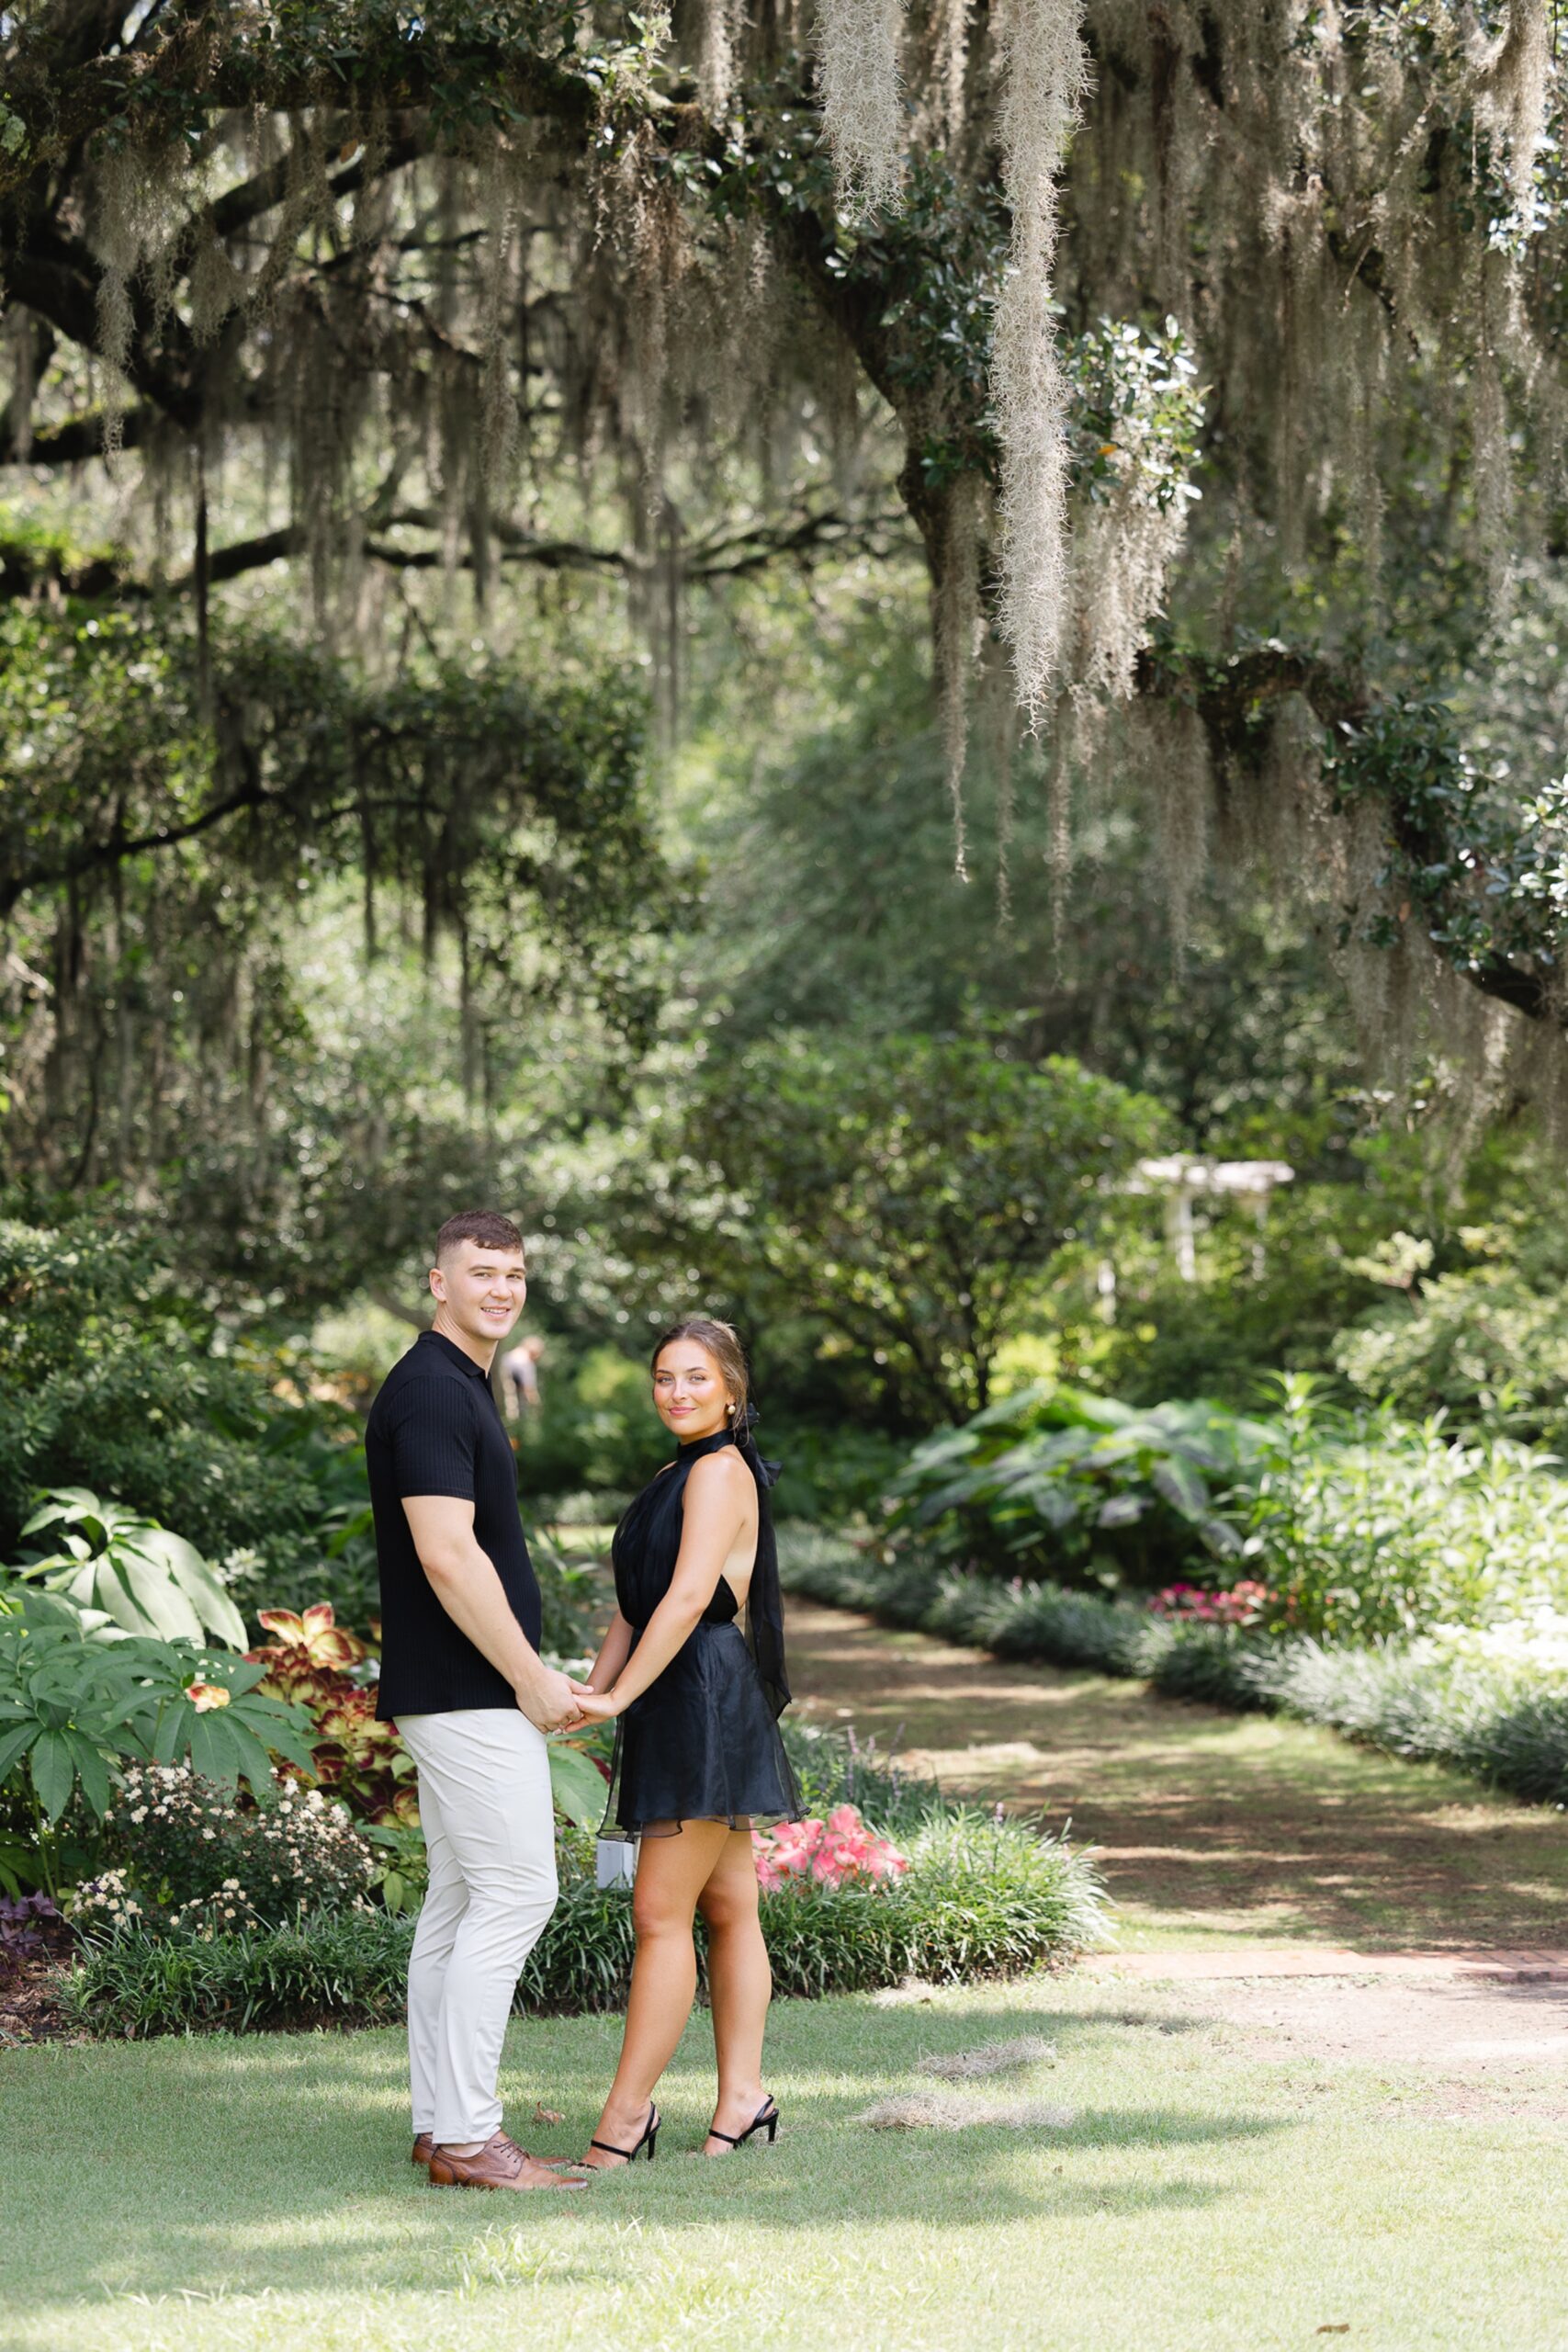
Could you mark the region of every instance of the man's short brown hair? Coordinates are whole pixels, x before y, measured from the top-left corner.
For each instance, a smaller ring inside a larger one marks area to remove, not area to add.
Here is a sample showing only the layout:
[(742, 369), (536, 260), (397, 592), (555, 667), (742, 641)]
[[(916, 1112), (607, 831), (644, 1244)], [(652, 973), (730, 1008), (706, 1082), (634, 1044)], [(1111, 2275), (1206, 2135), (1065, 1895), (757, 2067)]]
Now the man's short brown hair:
[(524, 1247), (522, 1235), (511, 1220), (494, 1210), (474, 1209), (455, 1215), (445, 1222), (436, 1236), (435, 1257), (437, 1264), (466, 1239), (483, 1249), (520, 1252)]

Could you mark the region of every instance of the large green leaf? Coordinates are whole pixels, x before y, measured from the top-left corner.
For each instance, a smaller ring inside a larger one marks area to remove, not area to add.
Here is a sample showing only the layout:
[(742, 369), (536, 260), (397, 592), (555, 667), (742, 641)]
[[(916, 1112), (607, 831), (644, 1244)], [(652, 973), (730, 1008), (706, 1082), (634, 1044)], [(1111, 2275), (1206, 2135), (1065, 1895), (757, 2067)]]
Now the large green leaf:
[(200, 1620), (200, 1627), (232, 1649), (243, 1650), (248, 1642), (243, 1619), (200, 1554), (184, 1537), (161, 1527), (143, 1525), (134, 1537), (136, 1550), (166, 1573)]
[(557, 1807), (575, 1827), (596, 1827), (604, 1813), (607, 1788), (602, 1774), (581, 1750), (552, 1740), (548, 1749), (553, 1799)]
[(89, 1489), (73, 1487), (51, 1489), (48, 1498), (23, 1524), (20, 1533), (25, 1537), (51, 1525), (77, 1522), (85, 1519), (96, 1520), (101, 1527), (103, 1521), (99, 1498)]
[(4, 1781), (38, 1736), (39, 1726), (35, 1718), (29, 1718), (0, 1736), (0, 1783)]
[(101, 1820), (110, 1803), (111, 1781), (106, 1761), (97, 1747), (81, 1731), (68, 1727), (64, 1733), (85, 1800), (96, 1817)]
[[(209, 1636), (239, 1650), (247, 1639), (243, 1618), (199, 1553), (185, 1538), (136, 1513), (78, 1487), (51, 1492), (28, 1523), (33, 1532), (51, 1524), (65, 1529), (62, 1554), (29, 1563), (18, 1573), (69, 1599), (81, 1610), (103, 1611), (124, 1633), (198, 1643)], [(96, 1549), (79, 1531), (85, 1529), (96, 1539)]]
[(74, 1782), (74, 1763), (70, 1744), (63, 1731), (51, 1728), (41, 1731), (30, 1752), (30, 1768), (35, 1792), (51, 1823), (59, 1820), (69, 1803)]

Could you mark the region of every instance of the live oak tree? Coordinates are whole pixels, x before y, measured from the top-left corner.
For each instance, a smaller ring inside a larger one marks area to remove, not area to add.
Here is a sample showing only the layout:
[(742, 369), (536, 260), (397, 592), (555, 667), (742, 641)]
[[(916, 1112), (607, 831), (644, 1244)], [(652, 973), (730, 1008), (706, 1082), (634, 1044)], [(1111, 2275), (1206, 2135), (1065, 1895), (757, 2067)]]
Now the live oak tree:
[[(1062, 1057), (1031, 1063), (1006, 1035), (970, 1032), (941, 1037), (895, 1034), (873, 1040), (789, 1032), (712, 1060), (674, 1104), (651, 1103), (602, 1190), (582, 1204), (581, 1293), (598, 1281), (624, 1311), (684, 1295), (718, 1302), (763, 1342), (781, 1385), (801, 1384), (802, 1362), (825, 1384), (846, 1367), (851, 1412), (872, 1401), (912, 1428), (966, 1416), (987, 1404), (998, 1351), (1039, 1305), (1046, 1282), (1125, 1214), (1118, 1199), (1139, 1155), (1156, 1148), (1168, 1130), (1162, 1106)], [(778, 1357), (797, 1332), (809, 1335), (790, 1364)], [(574, 1243), (563, 1234), (556, 1250), (570, 1258)]]
[[(218, 591), (283, 558), (298, 566), (321, 636), (369, 664), (411, 579), (467, 575), (480, 607), (509, 571), (624, 578), (673, 705), (683, 595), (737, 571), (916, 533), (931, 578), (934, 661), (961, 865), (972, 689), (1052, 735), (1065, 865), (1083, 791), (1140, 792), (1157, 813), (1178, 904), (1205, 861), (1260, 866), (1308, 891), (1330, 930), (1371, 1037), (1397, 1065), (1434, 1033), (1491, 1093), (1561, 1084), (1560, 954), (1568, 799), (1550, 777), (1491, 773), (1468, 757), (1440, 695), (1446, 669), (1559, 551), (1565, 227), (1553, 14), (1545, 0), (917, 0), (682, 2), (672, 18), (588, 5), (457, 0), (424, 14), (382, 0), (23, 2), (5, 17), (0, 220), (13, 379), (0, 451), (37, 503), (62, 470), (112, 458), (129, 521), (113, 548), (18, 526), (0, 574), (13, 598), (100, 596), (180, 642), (198, 746), (173, 779), (144, 767), (139, 805), (49, 769), (6, 860), (13, 900), (51, 910), (57, 992), (116, 916), (117, 877), (247, 825), (262, 885), (292, 875), (313, 815), (273, 753), (272, 704), (233, 692)], [(412, 829), (392, 878), (450, 928), (481, 863), (462, 750), (397, 785)], [(387, 734), (354, 724), (324, 802), (333, 855), (370, 875), (385, 857)], [(592, 796), (564, 796), (550, 817), (591, 861), (603, 838)], [(457, 678), (431, 659), (428, 713), (397, 740), (440, 739)], [(216, 484), (248, 484), (249, 527), (215, 540)], [(485, 806), (503, 829), (523, 820), (500, 755)]]

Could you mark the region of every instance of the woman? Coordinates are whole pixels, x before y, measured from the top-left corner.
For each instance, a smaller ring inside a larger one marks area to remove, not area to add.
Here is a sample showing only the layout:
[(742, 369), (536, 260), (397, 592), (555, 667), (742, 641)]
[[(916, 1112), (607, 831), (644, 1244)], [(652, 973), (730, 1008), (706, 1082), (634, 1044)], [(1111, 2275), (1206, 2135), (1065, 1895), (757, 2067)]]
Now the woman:
[(745, 1356), (730, 1325), (695, 1317), (665, 1332), (652, 1353), (654, 1406), (681, 1445), (677, 1457), (634, 1500), (615, 1531), (613, 1551), (617, 1606), (580, 1705), (584, 1721), (618, 1718), (608, 1818), (641, 1839), (633, 1901), (637, 1943), (621, 2059), (584, 2165), (601, 2171), (655, 2153), (660, 2119), (652, 2094), (679, 2041), (697, 1989), (693, 1917), (700, 1907), (707, 1928), (708, 1975), (718, 2075), (718, 2099), (703, 2154), (724, 2156), (763, 2130), (772, 2143), (780, 2118), (761, 2082), (762, 2041), (773, 1981), (759, 1920), (751, 1827), (799, 1817), (799, 1801), (775, 1719), (788, 1702), (776, 1555), (766, 1496), (773, 1474), (750, 1439)]

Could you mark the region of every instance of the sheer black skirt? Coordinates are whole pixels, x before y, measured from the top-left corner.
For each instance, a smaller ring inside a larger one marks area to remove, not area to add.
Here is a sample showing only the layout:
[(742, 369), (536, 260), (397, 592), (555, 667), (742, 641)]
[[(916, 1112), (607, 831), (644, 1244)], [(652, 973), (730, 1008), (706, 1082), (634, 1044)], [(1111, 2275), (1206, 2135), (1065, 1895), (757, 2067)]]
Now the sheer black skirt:
[(618, 1718), (607, 1817), (627, 1834), (676, 1834), (687, 1820), (745, 1823), (761, 1828), (802, 1817), (800, 1798), (781, 1736), (739, 1624), (702, 1623), (652, 1686)]

